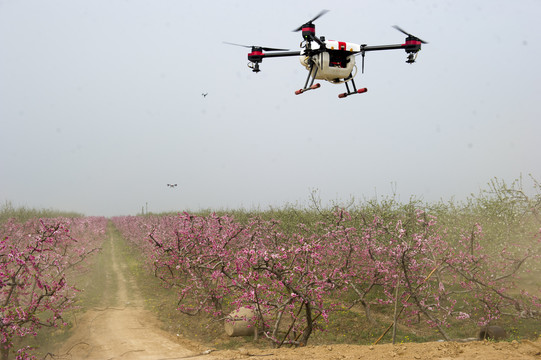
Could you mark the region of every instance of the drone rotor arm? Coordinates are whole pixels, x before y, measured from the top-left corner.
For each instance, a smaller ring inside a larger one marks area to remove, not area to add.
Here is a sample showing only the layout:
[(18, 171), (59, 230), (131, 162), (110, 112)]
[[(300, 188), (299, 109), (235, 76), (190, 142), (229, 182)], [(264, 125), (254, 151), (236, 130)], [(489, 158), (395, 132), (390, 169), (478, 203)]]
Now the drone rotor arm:
[(268, 58), (277, 57), (299, 56), (302, 52), (298, 51), (272, 52), (266, 53), (260, 48), (254, 49), (248, 55), (248, 61), (249, 59), (248, 67), (252, 69), (252, 71), (256, 73), (260, 71), (259, 65), (265, 57), (270, 57)]
[(354, 54), (356, 55), (354, 56), (363, 55), (362, 64), (362, 71), (364, 74), (364, 57), (366, 52), (374, 51), (393, 50), (397, 50), (401, 49), (405, 50), (408, 54), (406, 62), (410, 64), (414, 63), (416, 59), (417, 55), (421, 48), (421, 43), (426, 43), (419, 39), (409, 35), (404, 44), (377, 45), (373, 46), (367, 46), (363, 44), (360, 51)]
[(265, 51), (289, 51), (289, 49), (276, 48), (259, 46), (257, 45), (246, 45), (228, 42), (223, 41), (225, 42), (222, 43), (229, 45), (237, 46), (242, 47), (249, 48), (253, 50), (251, 51), (258, 51), (256, 50)]
[(312, 34), (309, 35), (310, 39), (311, 40), (317, 43), (320, 47), (320, 48), (324, 49), (326, 48), (326, 44), (320, 39), (313, 34)]
[(421, 48), (421, 44), (427, 44), (429, 43), (407, 32), (395, 24), (393, 27), (394, 28), (399, 31), (408, 36), (403, 44), (384, 45), (370, 46), (364, 46), (361, 52), (389, 50), (402, 49), (406, 50), (406, 52), (411, 53), (417, 53)]
[(262, 56), (264, 58), (283, 57), (296, 56), (300, 56), (302, 52), (300, 51), (289, 51), (285, 52), (281, 52), (263, 53)]
[(364, 52), (376, 51), (389, 50), (404, 49), (405, 44), (393, 44), (391, 45), (382, 45), (370, 46), (366, 46), (359, 52), (355, 55), (361, 54), (364, 50)]
[(368, 52), (372, 51), (395, 50), (400, 49), (404, 50), (409, 53), (414, 53), (418, 52), (421, 48), (422, 42), (415, 38), (407, 38), (404, 44), (399, 44), (381, 45), (369, 46), (365, 46), (359, 53), (355, 54), (357, 55), (363, 52), (361, 51)]

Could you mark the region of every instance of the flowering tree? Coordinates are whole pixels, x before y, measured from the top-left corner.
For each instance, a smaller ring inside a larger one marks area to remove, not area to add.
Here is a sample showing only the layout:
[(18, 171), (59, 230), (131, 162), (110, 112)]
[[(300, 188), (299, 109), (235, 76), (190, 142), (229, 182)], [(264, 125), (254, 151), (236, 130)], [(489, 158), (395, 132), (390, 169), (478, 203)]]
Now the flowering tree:
[[(74, 266), (80, 265), (83, 260), (97, 248), (96, 240), (104, 237), (105, 219), (86, 220), (86, 221), (63, 219), (43, 220), (39, 219), (20, 224), (10, 221), (1, 227), (0, 250), (0, 343), (1, 360), (7, 360), (15, 338), (36, 334), (41, 327), (53, 327), (63, 322), (62, 313), (71, 306), (76, 288), (67, 282), (66, 271)], [(70, 232), (70, 225), (74, 227), (81, 226), (91, 233), (90, 237), (94, 242), (74, 239)], [(27, 354), (23, 348), (18, 354)]]
[[(245, 306), (253, 308), (258, 315), (255, 319), (260, 327), (266, 329), (265, 334), (275, 344), (279, 346), (285, 343), (305, 345), (312, 332), (316, 319), (321, 316), (325, 319), (333, 305), (324, 303), (325, 293), (338, 287), (344, 276), (339, 269), (346, 267), (335, 262), (333, 254), (343, 239), (337, 236), (321, 235), (301, 225), (297, 233), (287, 234), (280, 231), (278, 222), (253, 219), (243, 227), (231, 218), (212, 215), (204, 217), (181, 214), (173, 224), (170, 219), (151, 220), (154, 224), (149, 226), (148, 241), (154, 246), (153, 255), (146, 257), (152, 259), (155, 274), (169, 285), (179, 288), (179, 310), (191, 315), (204, 311), (223, 318), (226, 312)], [(118, 228), (125, 229), (145, 228), (126, 225), (122, 219), (115, 219)], [(279, 330), (284, 328), (286, 332), (279, 335)]]
[[(280, 230), (279, 223), (274, 221), (253, 221), (248, 231), (250, 241), (237, 254), (235, 258), (236, 273), (229, 275), (233, 284), (242, 290), (242, 296), (237, 299), (239, 307), (242, 303), (252, 304), (259, 316), (260, 325), (267, 329), (265, 334), (275, 345), (289, 344), (302, 345), (306, 344), (319, 318), (327, 319), (329, 313), (337, 304), (329, 300), (329, 294), (342, 288), (348, 275), (344, 272), (347, 268), (347, 256), (337, 256), (338, 252), (350, 250), (346, 238), (329, 232), (325, 224), (319, 223), (312, 228), (300, 224), (297, 232), (286, 234)], [(284, 332), (279, 333), (285, 321)]]
[(413, 219), (399, 219), (387, 222), (376, 216), (373, 222), (364, 228), (362, 237), (358, 238), (360, 251), (354, 252), (352, 278), (348, 280), (349, 285), (358, 295), (357, 301), (363, 304), (369, 317), (369, 302), (367, 298), (374, 289), (379, 290), (371, 296), (371, 301), (380, 304), (399, 304), (411, 319), (426, 319), (429, 325), (435, 327), (444, 338), (449, 340), (446, 329), (453, 320), (472, 320), (478, 325), (486, 325), (503, 315), (520, 316), (539, 316), (539, 299), (525, 292), (519, 293), (514, 282), (522, 265), (529, 259), (539, 258), (539, 235), (536, 241), (524, 248), (515, 243), (514, 252), (508, 248), (492, 254), (479, 244), (484, 232), (479, 224), (475, 225), (473, 231), (463, 231), (455, 242), (446, 230), (439, 227), (435, 218), (418, 209)]

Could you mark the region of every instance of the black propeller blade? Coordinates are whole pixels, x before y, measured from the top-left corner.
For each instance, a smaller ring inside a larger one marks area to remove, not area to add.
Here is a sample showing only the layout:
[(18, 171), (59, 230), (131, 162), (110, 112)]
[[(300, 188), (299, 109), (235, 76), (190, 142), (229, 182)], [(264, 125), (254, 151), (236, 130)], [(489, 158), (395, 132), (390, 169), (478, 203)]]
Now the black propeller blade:
[(239, 44), (227, 42), (223, 42), (226, 44), (237, 46), (254, 49), (255, 48), (260, 49), (264, 51), (287, 51), (290, 49), (283, 49), (266, 47), (256, 46), (252, 46)]
[(295, 32), (297, 32), (303, 30), (301, 29), (307, 25), (307, 24), (311, 24), (314, 21), (328, 12), (330, 11), (328, 10), (322, 10), (321, 12), (312, 19), (307, 22), (296, 29), (292, 31)]
[(397, 30), (401, 32), (410, 37), (414, 38), (418, 40), (422, 43), (424, 44), (428, 44), (428, 42), (424, 41), (421, 39), (407, 32), (398, 26), (396, 25), (392, 26)]

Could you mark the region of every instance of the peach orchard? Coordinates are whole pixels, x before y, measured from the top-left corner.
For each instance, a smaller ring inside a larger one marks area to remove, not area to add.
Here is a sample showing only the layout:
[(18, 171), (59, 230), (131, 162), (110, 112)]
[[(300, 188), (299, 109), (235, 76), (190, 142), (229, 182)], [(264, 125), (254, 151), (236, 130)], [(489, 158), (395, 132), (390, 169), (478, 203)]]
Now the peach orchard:
[(444, 339), (450, 340), (447, 329), (453, 321), (467, 321), (482, 325), (490, 324), (504, 315), (520, 317), (539, 317), (541, 303), (537, 297), (517, 288), (515, 281), (523, 264), (539, 257), (540, 233), (532, 234), (527, 246), (518, 243), (505, 246), (494, 253), (482, 247), (483, 229), (479, 224), (461, 230), (451, 238), (446, 229), (439, 226), (436, 218), (419, 209), (408, 217), (385, 220), (377, 216), (355, 221), (346, 210), (337, 209), (332, 215), (309, 224), (298, 223), (295, 230), (285, 231), (279, 221), (254, 218), (241, 223), (228, 216), (197, 216), (186, 213), (173, 216), (119, 217), (112, 219), (125, 238), (144, 253), (149, 270), (178, 292), (178, 311), (193, 315), (204, 312), (226, 321), (228, 313), (242, 307), (252, 308), (256, 315), (252, 322), (274, 346), (306, 344), (313, 331), (334, 312), (361, 303), (368, 319), (372, 321), (371, 306), (398, 306), (406, 321), (424, 321), (439, 332)]

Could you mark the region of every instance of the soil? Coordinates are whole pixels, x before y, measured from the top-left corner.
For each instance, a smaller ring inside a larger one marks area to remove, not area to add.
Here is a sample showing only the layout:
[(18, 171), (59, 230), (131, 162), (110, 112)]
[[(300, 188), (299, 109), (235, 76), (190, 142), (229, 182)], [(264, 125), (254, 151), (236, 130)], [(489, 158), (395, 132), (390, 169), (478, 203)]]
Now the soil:
[(102, 306), (88, 310), (82, 316), (78, 316), (71, 336), (55, 354), (55, 359), (135, 359), (169, 360), (180, 359), (228, 360), (233, 359), (309, 359), (313, 360), (344, 359), (476, 359), (480, 360), (497, 359), (541, 359), (541, 338), (534, 342), (528, 340), (507, 342), (476, 341), (467, 343), (447, 342), (388, 344), (371, 346), (351, 345), (327, 345), (323, 346), (311, 345), (301, 348), (261, 349), (244, 347), (233, 350), (214, 350), (189, 340), (180, 334), (172, 334), (163, 330), (163, 326), (152, 312), (144, 309), (144, 300), (135, 282), (130, 276), (126, 265), (115, 249), (115, 242), (110, 237), (112, 274), (108, 274), (109, 281), (105, 282), (103, 292), (111, 296), (104, 296)]
[(107, 280), (103, 285), (103, 293), (101, 306), (86, 311), (83, 315), (76, 318), (75, 325), (72, 334), (56, 353), (55, 358), (66, 359), (93, 359), (97, 360), (114, 359), (180, 359), (184, 358), (197, 359), (212, 359), (207, 356), (196, 356), (204, 351), (196, 344), (184, 339), (180, 335), (176, 336), (163, 330), (160, 323), (152, 312), (144, 309), (144, 301), (135, 281), (131, 278), (122, 257), (117, 254), (118, 250), (113, 237), (110, 236), (109, 240), (111, 248), (109, 261), (112, 274), (107, 274)]

